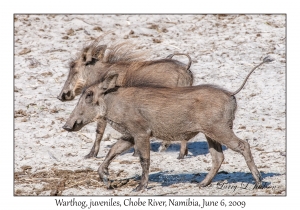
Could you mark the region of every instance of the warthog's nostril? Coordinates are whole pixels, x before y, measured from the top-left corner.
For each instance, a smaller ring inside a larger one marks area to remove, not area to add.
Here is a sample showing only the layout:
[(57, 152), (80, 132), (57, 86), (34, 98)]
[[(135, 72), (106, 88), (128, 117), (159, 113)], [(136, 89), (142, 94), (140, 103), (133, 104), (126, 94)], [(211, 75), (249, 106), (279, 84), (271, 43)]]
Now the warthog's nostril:
[(57, 98), (58, 99), (61, 101), (65, 101), (66, 100), (64, 91), (63, 93), (59, 94)]
[(71, 91), (70, 90), (66, 92), (66, 91), (63, 92), (61, 97), (63, 101), (66, 100), (72, 99), (71, 98)]
[(70, 90), (66, 93), (66, 97), (69, 98), (71, 95), (71, 91)]

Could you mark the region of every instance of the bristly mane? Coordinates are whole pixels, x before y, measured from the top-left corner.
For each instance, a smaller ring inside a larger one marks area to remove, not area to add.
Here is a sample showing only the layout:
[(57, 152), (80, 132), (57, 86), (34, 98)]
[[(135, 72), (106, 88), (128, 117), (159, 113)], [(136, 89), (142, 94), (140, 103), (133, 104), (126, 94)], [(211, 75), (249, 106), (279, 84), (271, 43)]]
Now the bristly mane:
[[(102, 62), (108, 64), (109, 66), (120, 65), (124, 66), (121, 70), (133, 72), (141, 67), (150, 63), (151, 61), (146, 59), (148, 58), (150, 53), (146, 50), (140, 51), (142, 50), (137, 50), (137, 45), (129, 41), (116, 42), (108, 44), (103, 41), (106, 34), (104, 34), (96, 39), (91, 43), (87, 45), (78, 53), (77, 58), (72, 60), (69, 64), (76, 62), (76, 60), (83, 58), (84, 54), (89, 50), (91, 50), (93, 56), (99, 54), (98, 49), (99, 51), (99, 46), (103, 45), (107, 45), (107, 49), (104, 54), (105, 58), (105, 61), (97, 61)], [(95, 82), (82, 90), (82, 93), (84, 93), (86, 89), (90, 87), (103, 81), (105, 75), (109, 72), (109, 68), (105, 69), (99, 76), (100, 79)]]
[(69, 64), (70, 68), (73, 63), (73, 65), (79, 60), (84, 60), (86, 54), (89, 49), (91, 49), (93, 57), (94, 56), (98, 54), (99, 47), (101, 44), (100, 42), (104, 40), (104, 38), (108, 33), (108, 32), (98, 37), (93, 41), (89, 43), (84, 45), (80, 50), (80, 51), (77, 52), (75, 56), (71, 58), (69, 62)]
[(136, 45), (130, 42), (126, 41), (126, 42), (117, 43), (113, 44), (110, 46), (108, 48), (107, 54), (105, 55), (107, 59), (106, 62), (110, 64), (130, 64), (134, 63), (147, 62), (146, 58), (148, 53), (144, 51), (143, 52), (134, 50), (135, 48), (136, 50)]
[(92, 57), (102, 59), (100, 53), (103, 48), (100, 46), (108, 46), (104, 54), (105, 58), (105, 63), (113, 65), (124, 65), (133, 69), (136, 69), (146, 64), (147, 62), (147, 57), (149, 57), (149, 51), (143, 50), (144, 51), (138, 50), (136, 45), (129, 41), (121, 41), (110, 43), (104, 40), (105, 36), (110, 32), (107, 32), (97, 38), (92, 42), (82, 48), (77, 54), (75, 59), (73, 59), (69, 62), (69, 66), (75, 63), (79, 60), (85, 61), (87, 52), (90, 50)]
[[(103, 64), (103, 69), (99, 72), (98, 79), (92, 84), (82, 90), (83, 93), (88, 87), (103, 82), (108, 73), (112, 70), (117, 69), (121, 73), (122, 71), (122, 77), (120, 77), (119, 84), (125, 87), (129, 87), (134, 85), (141, 86), (150, 86), (161, 87), (164, 85), (158, 85), (156, 81), (157, 80), (149, 81), (145, 84), (133, 79), (135, 74), (139, 69), (143, 67), (161, 62), (165, 63), (168, 62), (172, 63), (177, 62), (171, 59), (164, 59), (154, 60), (148, 59), (150, 52), (147, 50), (138, 50), (136, 45), (129, 41), (115, 42), (106, 42), (105, 44), (104, 37), (106, 35), (103, 35), (94, 40), (94, 41), (82, 49), (81, 54), (79, 59), (84, 58), (84, 53), (91, 55), (97, 60), (96, 62)], [(141, 78), (140, 80), (144, 82)]]
[[(107, 68), (105, 69), (100, 73), (98, 83), (103, 81), (103, 80), (106, 75), (110, 70), (110, 67), (114, 68), (114, 66), (123, 66), (119, 69), (126, 72), (126, 74), (134, 74), (135, 71), (142, 67), (146, 65), (148, 65), (153, 61), (147, 59), (149, 56), (150, 52), (146, 50), (140, 51), (142, 50), (137, 50), (136, 51), (137, 47), (134, 43), (128, 41), (122, 42), (117, 42), (110, 44), (104, 54), (105, 59), (104, 57), (103, 63), (108, 64)], [(100, 44), (101, 39), (96, 39), (90, 46), (94, 48), (97, 48)]]

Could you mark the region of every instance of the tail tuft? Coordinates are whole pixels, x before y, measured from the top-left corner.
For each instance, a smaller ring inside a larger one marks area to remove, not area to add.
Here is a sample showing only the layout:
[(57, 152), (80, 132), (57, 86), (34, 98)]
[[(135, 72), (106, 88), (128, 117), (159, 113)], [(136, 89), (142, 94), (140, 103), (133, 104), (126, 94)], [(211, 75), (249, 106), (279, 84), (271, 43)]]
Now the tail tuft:
[(268, 63), (273, 61), (276, 59), (269, 57), (271, 56), (268, 56), (264, 58), (263, 61), (264, 63)]

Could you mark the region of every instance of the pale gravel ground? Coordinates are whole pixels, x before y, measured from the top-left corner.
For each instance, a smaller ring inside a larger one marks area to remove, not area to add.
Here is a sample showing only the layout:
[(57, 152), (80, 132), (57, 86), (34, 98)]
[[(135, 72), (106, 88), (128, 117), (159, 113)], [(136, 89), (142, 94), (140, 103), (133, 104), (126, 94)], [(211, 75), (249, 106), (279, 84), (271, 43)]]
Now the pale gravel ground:
[[(64, 170), (90, 169), (96, 171), (115, 140), (102, 141), (98, 158), (86, 160), (82, 158), (90, 151), (95, 135), (95, 124), (90, 124), (77, 133), (67, 133), (61, 128), (76, 104), (78, 98), (71, 102), (64, 103), (56, 99), (68, 74), (68, 62), (83, 45), (110, 29), (114, 34), (107, 37), (113, 40), (132, 40), (139, 44), (141, 48), (150, 50), (153, 58), (162, 58), (174, 52), (186, 52), (194, 59), (191, 69), (195, 76), (195, 84), (209, 83), (218, 85), (232, 91), (237, 89), (253, 66), (257, 64), (267, 55), (271, 55), (276, 60), (258, 69), (252, 74), (245, 87), (237, 96), (238, 106), (233, 128), (238, 137), (249, 141), (255, 162), (268, 186), (274, 188), (253, 190), (253, 178), (242, 156), (224, 147), (225, 160), (211, 186), (201, 189), (196, 186), (205, 176), (211, 166), (211, 159), (204, 136), (200, 134), (188, 143), (189, 155), (183, 160), (176, 160), (179, 150), (179, 142), (174, 142), (166, 152), (158, 153), (160, 141), (152, 140), (149, 190), (142, 193), (131, 192), (134, 186), (126, 185), (109, 191), (99, 183), (99, 187), (94, 187), (84, 182), (74, 186), (66, 186), (61, 195), (286, 195), (286, 137), (285, 70), (286, 66), (285, 39), (285, 15), (231, 15), (227, 16), (207, 15), (48, 15), (16, 15), (15, 20), (15, 111), (25, 110), (27, 115), (15, 118), (14, 134), (15, 148), (15, 173), (24, 170), (24, 179), (15, 181), (15, 194), (20, 195), (50, 195), (50, 190), (43, 190), (46, 182), (33, 180), (30, 175), (43, 171), (47, 172), (54, 168)], [(141, 174), (141, 168), (137, 158), (130, 151), (116, 158), (110, 166), (111, 174), (119, 173), (118, 179), (136, 177)], [(118, 138), (118, 133), (108, 127), (105, 133), (113, 139)], [(217, 188), (217, 182), (227, 181), (222, 190)], [(64, 38), (72, 27), (74, 34)], [(224, 188), (236, 185), (238, 186), (236, 190)], [(240, 186), (249, 183), (247, 189), (241, 189)], [(98, 25), (104, 31), (94, 30)], [(23, 54), (25, 48), (31, 51)], [(25, 170), (24, 166), (29, 166), (32, 168)], [(129, 34), (132, 29), (135, 34)]]

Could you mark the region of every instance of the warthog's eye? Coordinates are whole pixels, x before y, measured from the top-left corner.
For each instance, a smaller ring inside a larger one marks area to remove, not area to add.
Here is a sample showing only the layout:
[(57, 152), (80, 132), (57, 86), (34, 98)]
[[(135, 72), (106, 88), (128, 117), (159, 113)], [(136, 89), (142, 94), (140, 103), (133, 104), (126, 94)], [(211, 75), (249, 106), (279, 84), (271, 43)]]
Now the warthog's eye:
[(91, 91), (89, 91), (86, 96), (86, 101), (87, 103), (91, 103), (93, 100), (93, 92)]
[(76, 64), (73, 60), (70, 64), (70, 69), (73, 69), (75, 66)]
[(92, 58), (92, 60), (88, 62), (85, 63), (85, 66), (94, 65), (95, 65), (95, 64), (98, 60), (99, 59)]

